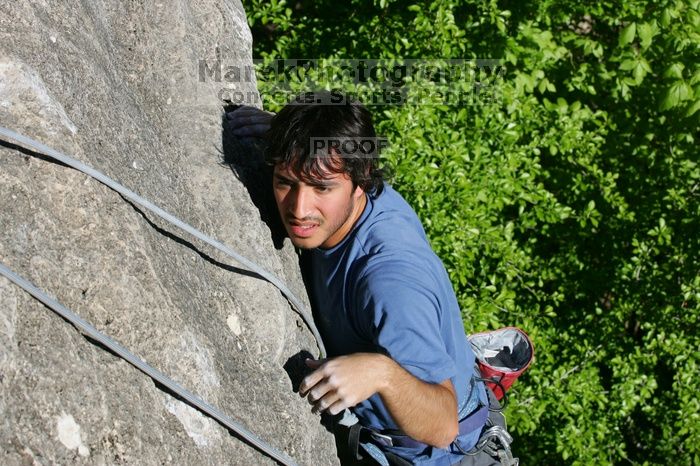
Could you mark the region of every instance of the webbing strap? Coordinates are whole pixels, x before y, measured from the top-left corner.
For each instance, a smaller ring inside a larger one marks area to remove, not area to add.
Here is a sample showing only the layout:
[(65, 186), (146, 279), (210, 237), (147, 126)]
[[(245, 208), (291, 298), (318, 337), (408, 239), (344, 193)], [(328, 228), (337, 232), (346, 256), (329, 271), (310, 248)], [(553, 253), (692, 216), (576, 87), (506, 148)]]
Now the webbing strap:
[(82, 334), (99, 343), (141, 371), (188, 403), (219, 422), (237, 434), (254, 447), (285, 466), (296, 466), (295, 462), (288, 456), (266, 443), (239, 423), (229, 417), (218, 409), (199, 398), (165, 375), (146, 363), (114, 340), (100, 332), (93, 326), (25, 279), (15, 274), (0, 261), (0, 273), (7, 278), (22, 288), (38, 300), (76, 327)]
[(239, 254), (220, 242), (208, 236), (125, 187), (98, 171), (39, 142), (20, 134), (0, 126), (0, 133), (6, 141), (10, 139), (25, 147), (59, 161), (92, 177), (130, 200), (154, 213), (163, 219), (203, 241), (226, 254), (277, 287), (290, 302), (304, 321), (315, 337), (322, 358), (326, 358), (326, 352), (320, 335), (314, 323), (311, 315), (301, 302), (281, 280), (255, 263)]

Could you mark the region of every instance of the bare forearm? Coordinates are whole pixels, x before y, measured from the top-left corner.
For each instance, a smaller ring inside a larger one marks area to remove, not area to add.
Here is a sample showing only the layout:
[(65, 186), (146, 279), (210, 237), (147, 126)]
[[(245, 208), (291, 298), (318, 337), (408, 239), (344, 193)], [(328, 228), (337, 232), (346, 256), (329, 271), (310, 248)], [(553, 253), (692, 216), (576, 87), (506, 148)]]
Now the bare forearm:
[(439, 384), (432, 384), (424, 382), (410, 374), (389, 357), (375, 353), (356, 353), (327, 360), (307, 360), (307, 365), (315, 370), (302, 381), (299, 391), (300, 395), (308, 398), (315, 411), (327, 411), (334, 415), (347, 408), (353, 407), (377, 393), (381, 396), (392, 417), (402, 431), (416, 440), (438, 447), (447, 447), (457, 435), (457, 402), (453, 387), (449, 379)]
[(457, 407), (456, 397), (451, 383), (448, 379), (441, 384), (433, 384), (424, 382), (412, 375), (391, 359), (380, 355), (387, 375), (378, 391), (384, 403), (401, 430), (416, 440), (435, 446), (443, 448), (449, 445), (454, 439), (458, 432)]

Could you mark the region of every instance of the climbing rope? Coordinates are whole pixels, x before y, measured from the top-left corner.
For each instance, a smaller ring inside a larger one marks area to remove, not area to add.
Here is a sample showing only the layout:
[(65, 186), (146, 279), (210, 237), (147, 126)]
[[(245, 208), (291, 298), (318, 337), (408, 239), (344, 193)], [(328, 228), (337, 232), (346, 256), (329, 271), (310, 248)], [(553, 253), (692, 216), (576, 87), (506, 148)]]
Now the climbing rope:
[(231, 257), (278, 288), (290, 302), (311, 331), (315, 338), (322, 358), (326, 357), (326, 352), (320, 335), (314, 323), (311, 315), (301, 302), (281, 280), (255, 263), (239, 254), (220, 242), (208, 236), (157, 206), (98, 171), (39, 142), (0, 126), (0, 133), (6, 142), (17, 141), (20, 145), (59, 161), (92, 177), (130, 200), (154, 213), (163, 219), (203, 241)]
[[(107, 348), (185, 401), (230, 429), (254, 447), (285, 466), (296, 466), (295, 462), (288, 456), (268, 444), (244, 427), (213, 406), (196, 396), (165, 375), (143, 361), (111, 338), (103, 334), (86, 321), (52, 298), (44, 292), (0, 263), (0, 273), (26, 291), (72, 324), (83, 334)], [(314, 335), (322, 358), (326, 356), (326, 351), (319, 333), (310, 314), (301, 302), (280, 279), (215, 239), (208, 236), (94, 169), (43, 144), (6, 128), (0, 126), (0, 134), (7, 143), (14, 141), (21, 146), (49, 157), (88, 175), (135, 203), (147, 209), (172, 224), (228, 255), (278, 288), (289, 301)]]
[(218, 409), (199, 398), (165, 375), (146, 363), (114, 340), (100, 332), (93, 326), (25, 279), (17, 275), (0, 262), (0, 274), (4, 276), (22, 288), (38, 300), (75, 326), (82, 334), (104, 346), (118, 356), (125, 360), (179, 397), (216, 420), (237, 434), (256, 448), (285, 466), (296, 466), (294, 460), (263, 441), (239, 423), (229, 417)]

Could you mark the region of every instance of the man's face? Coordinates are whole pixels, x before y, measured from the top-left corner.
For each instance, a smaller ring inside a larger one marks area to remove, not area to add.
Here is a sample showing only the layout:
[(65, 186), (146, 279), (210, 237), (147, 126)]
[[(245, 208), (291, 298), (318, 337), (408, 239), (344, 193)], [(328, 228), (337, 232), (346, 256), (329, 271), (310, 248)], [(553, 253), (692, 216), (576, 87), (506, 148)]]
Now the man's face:
[(359, 187), (353, 188), (353, 184), (348, 174), (327, 173), (323, 178), (303, 181), (287, 167), (277, 164), (273, 174), (273, 190), (278, 209), (283, 223), (292, 242), (296, 247), (307, 249), (319, 247), (330, 248), (338, 244), (351, 230), (356, 220), (362, 215), (366, 202), (364, 191)]

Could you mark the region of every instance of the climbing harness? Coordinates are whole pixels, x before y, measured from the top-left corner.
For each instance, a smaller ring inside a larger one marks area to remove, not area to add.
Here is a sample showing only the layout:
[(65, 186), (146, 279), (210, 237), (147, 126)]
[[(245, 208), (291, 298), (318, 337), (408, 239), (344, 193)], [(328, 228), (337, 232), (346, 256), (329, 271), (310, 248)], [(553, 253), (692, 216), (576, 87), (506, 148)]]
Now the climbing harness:
[(465, 457), (458, 465), (461, 466), (519, 466), (519, 459), (514, 457), (511, 448), (512, 438), (507, 429), (507, 425), (505, 417), (502, 412), (504, 408), (499, 402), (494, 392), (487, 385), (486, 389), (488, 400), (488, 407), (489, 415), (485, 425), (475, 446), (470, 451), (465, 451), (460, 448)]
[(488, 428), (483, 431), (479, 440), (473, 450), (464, 453), (469, 456), (475, 456), (481, 453), (484, 453), (493, 458), (497, 458), (501, 466), (518, 466), (520, 459), (512, 457), (512, 452), (510, 448), (513, 439), (505, 428), (495, 425)]
[[(449, 447), (453, 453), (464, 455), (458, 466), (518, 466), (519, 459), (513, 457), (511, 448), (512, 438), (508, 432), (505, 417), (502, 412), (507, 402), (506, 391), (520, 374), (528, 368), (533, 357), (534, 349), (531, 341), (523, 331), (513, 327), (473, 335), (469, 338), (476, 356), (474, 374), (471, 379), (470, 395), (459, 405), (458, 415), (460, 420), (458, 424), (459, 432), (458, 437), (480, 430), (476, 444), (470, 449), (464, 449), (456, 439)], [(386, 448), (397, 447), (420, 449), (429, 446), (395, 430), (377, 430), (361, 425), (356, 416), (349, 421), (344, 418), (336, 430), (341, 443), (345, 444), (350, 461), (360, 464), (367, 464), (373, 460), (380, 466), (410, 466), (411, 463)], [(501, 394), (500, 398), (491, 387), (500, 388)], [(514, 362), (509, 360), (506, 355), (513, 356)], [(484, 359), (486, 353), (488, 360)]]
[[(337, 429), (341, 442), (345, 443), (351, 461), (359, 462), (370, 456), (379, 466), (400, 466), (411, 463), (385, 448), (390, 447), (400, 447), (419, 450), (426, 449), (428, 445), (412, 438), (400, 430), (390, 429), (378, 430), (363, 426), (355, 416), (353, 420), (349, 422), (345, 419)], [(486, 398), (485, 387), (476, 374), (470, 379), (469, 395), (458, 405), (458, 431), (457, 438), (481, 431), (486, 423), (489, 416), (489, 407)], [(464, 455), (464, 451), (459, 445), (456, 439), (448, 448), (452, 453)], [(475, 366), (475, 371), (479, 370)]]
[[(0, 262), (0, 273), (75, 326), (82, 334), (99, 343), (144, 373), (192, 406), (221, 423), (257, 449), (285, 466), (296, 466), (295, 462), (288, 456), (268, 444), (244, 427), (213, 406), (196, 396), (165, 375), (149, 365), (112, 339), (100, 332), (93, 326), (25, 279), (14, 273)], [(128, 199), (154, 213), (163, 219), (203, 241), (231, 257), (278, 288), (289, 301), (314, 335), (322, 358), (326, 356), (325, 347), (310, 314), (299, 300), (281, 280), (258, 265), (242, 256), (220, 242), (208, 236), (94, 169), (47, 146), (25, 136), (0, 126), (0, 134), (6, 142), (14, 141), (26, 148), (49, 157), (92, 177)]]

